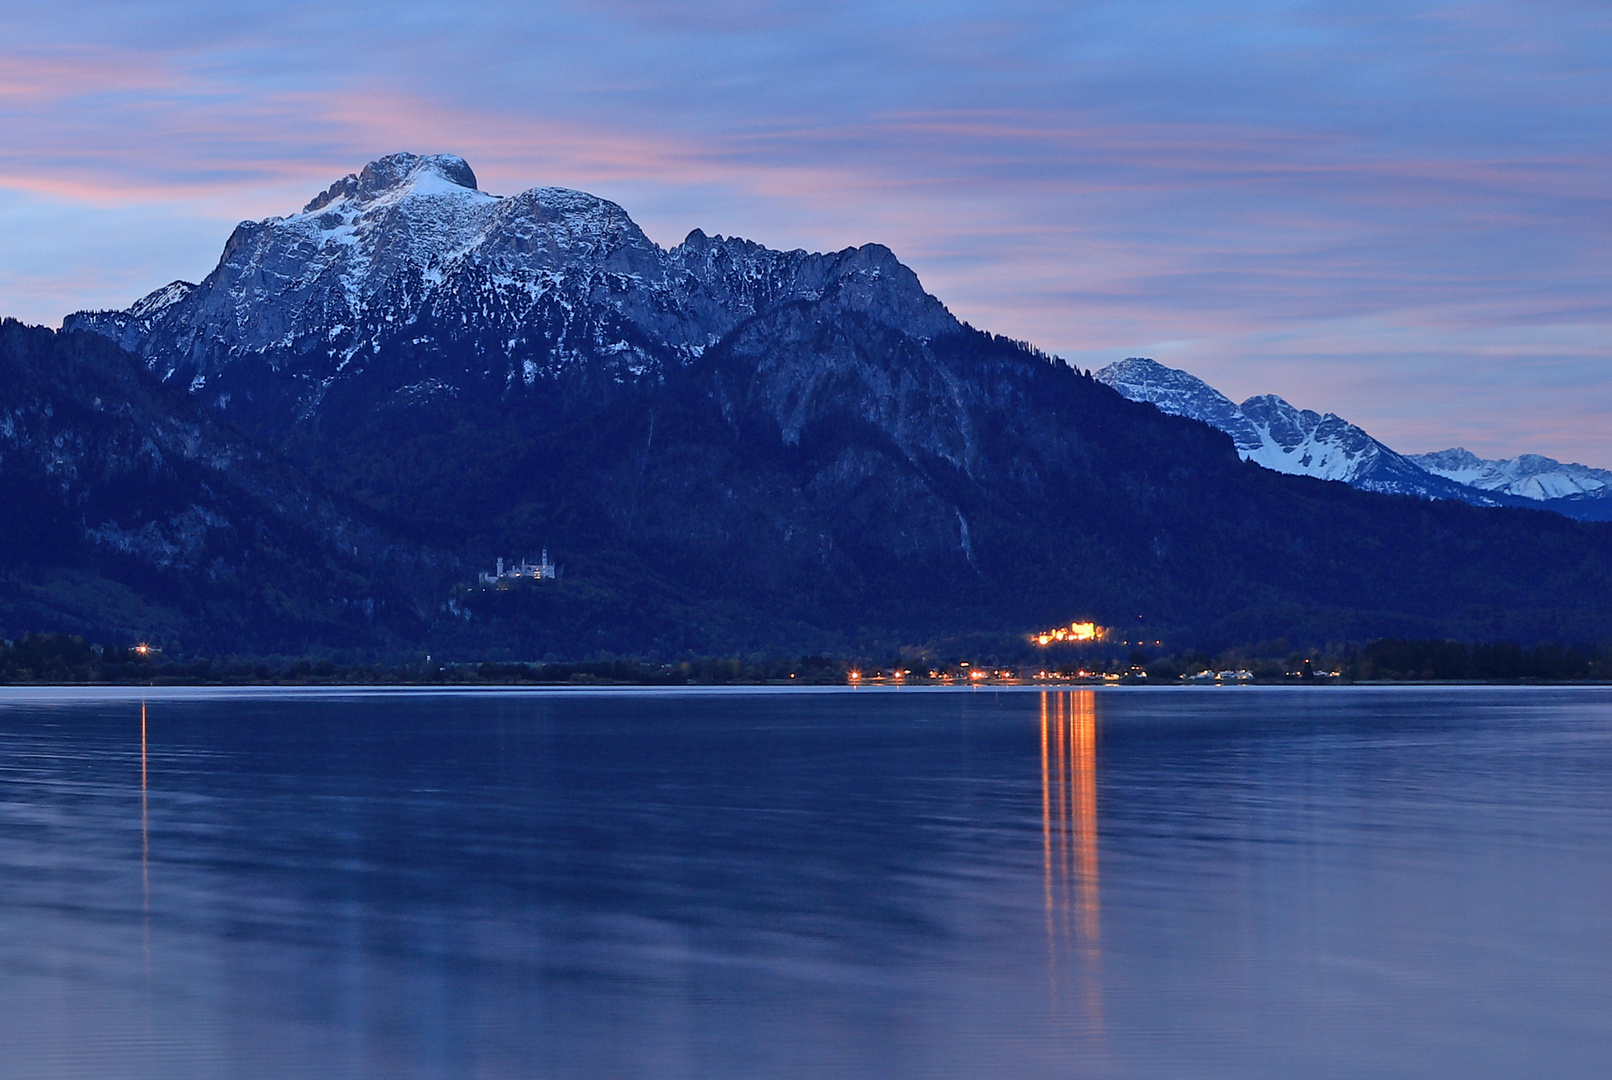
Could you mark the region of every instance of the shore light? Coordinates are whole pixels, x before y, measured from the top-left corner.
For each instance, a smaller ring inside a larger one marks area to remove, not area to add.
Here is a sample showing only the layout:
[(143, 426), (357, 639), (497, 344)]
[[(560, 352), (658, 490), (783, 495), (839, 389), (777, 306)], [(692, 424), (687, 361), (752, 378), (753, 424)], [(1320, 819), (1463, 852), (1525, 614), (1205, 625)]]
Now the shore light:
[(1087, 643), (1102, 640), (1107, 636), (1108, 630), (1099, 626), (1093, 621), (1074, 621), (1067, 625), (1036, 632), (1029, 635), (1031, 641), (1041, 646), (1046, 646), (1056, 642), (1064, 642)]

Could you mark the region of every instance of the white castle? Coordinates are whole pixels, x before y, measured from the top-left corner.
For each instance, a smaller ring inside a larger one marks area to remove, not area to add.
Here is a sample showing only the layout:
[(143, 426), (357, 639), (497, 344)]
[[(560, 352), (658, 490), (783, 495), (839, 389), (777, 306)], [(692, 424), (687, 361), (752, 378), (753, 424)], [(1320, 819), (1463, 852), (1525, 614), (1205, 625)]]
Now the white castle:
[(534, 564), (526, 559), (506, 569), (505, 560), (501, 557), (497, 559), (497, 567), (494, 573), (483, 572), (478, 576), (482, 584), (497, 584), (501, 581), (524, 578), (538, 580), (557, 578), (557, 568), (550, 560), (545, 547), (540, 563)]

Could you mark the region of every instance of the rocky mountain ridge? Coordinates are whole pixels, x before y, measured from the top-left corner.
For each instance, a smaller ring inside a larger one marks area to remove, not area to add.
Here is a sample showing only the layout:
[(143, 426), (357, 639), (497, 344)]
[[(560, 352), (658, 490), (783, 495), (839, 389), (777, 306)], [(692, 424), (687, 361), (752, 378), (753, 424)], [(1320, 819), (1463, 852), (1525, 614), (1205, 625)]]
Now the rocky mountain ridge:
[(1099, 370), (1094, 377), (1133, 400), (1146, 401), (1168, 413), (1196, 418), (1231, 435), (1241, 457), (1275, 471), (1338, 481), (1363, 490), (1436, 499), (1452, 499), (1480, 506), (1536, 506), (1576, 518), (1602, 520), (1612, 516), (1612, 501), (1601, 502), (1612, 494), (1612, 472), (1562, 463), (1535, 454), (1502, 461), (1485, 461), (1460, 448), (1420, 455), (1401, 455), (1336, 414), (1297, 409), (1276, 395), (1257, 395), (1237, 405), (1198, 377), (1147, 358), (1129, 358)]
[(1564, 463), (1544, 455), (1526, 454), (1506, 459), (1483, 459), (1459, 446), (1447, 450), (1407, 456), (1409, 460), (1431, 473), (1482, 491), (1505, 494), (1549, 504), (1577, 500), (1581, 507), (1612, 497), (1612, 470), (1599, 469), (1575, 463)]
[[(1231, 435), (1240, 456), (1274, 471), (1343, 482), (1363, 490), (1441, 498), (1461, 497), (1453, 485), (1437, 480), (1354, 425), (1335, 415), (1297, 409), (1276, 395), (1253, 396), (1239, 406), (1199, 378), (1147, 358), (1131, 357), (1096, 371), (1094, 378), (1132, 400), (1149, 402), (1165, 412), (1200, 420)], [(1498, 505), (1497, 501), (1479, 496), (1467, 500), (1483, 505)]]
[(678, 247), (663, 251), (614, 203), (580, 192), (543, 186), (506, 198), (480, 192), (470, 166), (457, 156), (394, 154), (336, 182), (293, 216), (241, 223), (227, 243), (218, 267), (199, 285), (172, 282), (121, 312), (83, 312), (68, 317), (63, 328), (96, 331), (146, 359), (165, 381), (182, 383), (206, 402), (255, 423), (284, 421), (288, 403), (294, 416), (310, 420), (340, 384), (380, 380), (393, 394), (503, 396), (546, 392), (554, 384), (589, 387), (653, 380), (697, 357), (746, 318), (784, 302), (832, 299), (845, 310), (869, 313), (919, 339), (957, 331), (957, 323), (887, 248), (874, 244), (830, 254), (773, 251), (751, 242), (694, 232)]

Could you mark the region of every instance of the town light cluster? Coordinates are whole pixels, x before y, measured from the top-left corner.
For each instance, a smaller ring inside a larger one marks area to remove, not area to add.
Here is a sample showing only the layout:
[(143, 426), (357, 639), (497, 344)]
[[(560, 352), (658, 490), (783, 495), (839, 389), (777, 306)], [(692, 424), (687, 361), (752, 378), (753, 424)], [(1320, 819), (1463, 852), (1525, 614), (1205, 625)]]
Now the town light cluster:
[(1057, 643), (1083, 643), (1101, 641), (1107, 637), (1108, 629), (1090, 621), (1075, 621), (1067, 625), (1039, 632), (1030, 636), (1040, 646), (1046, 646)]

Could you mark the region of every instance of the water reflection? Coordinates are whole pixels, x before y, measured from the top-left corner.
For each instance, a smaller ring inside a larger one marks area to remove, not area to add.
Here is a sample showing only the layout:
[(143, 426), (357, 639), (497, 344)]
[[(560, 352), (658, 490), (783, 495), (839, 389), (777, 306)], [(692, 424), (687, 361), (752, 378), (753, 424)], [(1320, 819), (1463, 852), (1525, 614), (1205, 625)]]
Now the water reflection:
[(147, 906), (149, 906), (149, 879), (148, 875), (149, 853), (147, 761), (147, 704), (142, 701), (141, 706), (140, 737), (141, 769), (141, 823), (142, 845), (142, 875), (145, 882), (147, 898)]
[(143, 946), (148, 973), (150, 962), (150, 907), (148, 791), (147, 718), (147, 704), (141, 701), (140, 733), (141, 795), (141, 834), (142, 844), (141, 865), (142, 887)]
[[(1237, 693), (1034, 691), (932, 694), (719, 692), (225, 697), (183, 700), (152, 690), (164, 747), (155, 764), (141, 695), (0, 705), (0, 1076), (5, 1080), (443, 1076), (824, 1076), (854, 1080), (954, 1077), (1070, 1078), (1605, 1077), (1612, 1030), (1612, 690), (1599, 688), (1253, 689)], [(1033, 851), (1036, 780), (1044, 823), (1041, 866)]]
[(1096, 768), (1096, 693), (1088, 689), (1058, 692), (1044, 691), (1041, 696), (1041, 752), (1043, 815), (1045, 919), (1052, 989), (1056, 999), (1069, 968), (1079, 977), (1081, 1006), (1091, 1024), (1100, 1022), (1101, 1001), (1098, 977), (1101, 955)]

